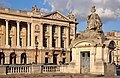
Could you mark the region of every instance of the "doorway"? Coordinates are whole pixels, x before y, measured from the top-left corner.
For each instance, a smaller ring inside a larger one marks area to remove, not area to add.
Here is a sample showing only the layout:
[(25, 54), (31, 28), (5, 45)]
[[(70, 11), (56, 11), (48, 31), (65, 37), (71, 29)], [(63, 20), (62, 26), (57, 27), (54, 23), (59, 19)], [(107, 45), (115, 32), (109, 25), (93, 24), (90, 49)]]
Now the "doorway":
[(16, 64), (16, 54), (14, 52), (10, 54), (10, 64)]
[(22, 53), (21, 56), (21, 64), (26, 64), (26, 53)]
[(81, 73), (89, 73), (90, 71), (90, 51), (84, 51), (86, 52), (81, 52)]
[(0, 52), (0, 64), (3, 65), (5, 61), (5, 56), (3, 52)]

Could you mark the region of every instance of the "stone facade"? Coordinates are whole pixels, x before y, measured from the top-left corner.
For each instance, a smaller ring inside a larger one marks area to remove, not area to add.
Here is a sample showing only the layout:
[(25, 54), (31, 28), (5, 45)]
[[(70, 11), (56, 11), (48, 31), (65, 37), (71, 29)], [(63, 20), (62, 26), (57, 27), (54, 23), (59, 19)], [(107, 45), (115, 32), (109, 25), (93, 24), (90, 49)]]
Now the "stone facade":
[[(45, 63), (54, 63), (59, 64), (59, 62), (65, 63), (70, 62), (70, 50), (69, 45), (75, 38), (77, 21), (75, 19), (73, 14), (72, 13), (68, 13), (68, 15), (66, 16), (57, 11), (49, 13), (44, 13), (40, 12), (40, 9), (33, 5), (31, 13), (23, 10), (15, 10), (8, 8), (0, 7), (0, 63), (1, 65), (6, 64), (27, 64), (36, 63), (35, 59), (37, 54), (37, 62), (38, 64)], [(37, 41), (38, 45), (35, 44)], [(37, 53), (36, 51), (37, 49)]]

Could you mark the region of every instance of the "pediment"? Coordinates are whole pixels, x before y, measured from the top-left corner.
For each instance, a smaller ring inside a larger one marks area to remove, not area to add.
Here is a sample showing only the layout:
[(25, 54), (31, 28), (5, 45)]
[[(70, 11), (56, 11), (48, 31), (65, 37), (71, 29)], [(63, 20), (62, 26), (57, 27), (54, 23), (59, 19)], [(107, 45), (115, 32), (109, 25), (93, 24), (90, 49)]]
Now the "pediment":
[(64, 15), (57, 11), (55, 12), (53, 12), (42, 17), (46, 18), (58, 20), (69, 21), (69, 19), (65, 16)]
[(72, 47), (84, 47), (93, 46), (97, 43), (90, 41), (92, 40), (87, 40), (75, 39), (74, 42), (69, 46)]

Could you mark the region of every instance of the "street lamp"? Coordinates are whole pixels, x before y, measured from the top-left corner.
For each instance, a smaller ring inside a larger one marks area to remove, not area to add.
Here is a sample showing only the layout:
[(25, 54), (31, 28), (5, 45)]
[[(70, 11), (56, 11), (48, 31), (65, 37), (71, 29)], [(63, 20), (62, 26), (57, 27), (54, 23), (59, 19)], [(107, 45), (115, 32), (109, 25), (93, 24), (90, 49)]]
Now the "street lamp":
[(38, 44), (39, 44), (36, 39), (35, 43), (36, 51), (35, 60), (35, 64), (37, 64), (37, 56)]

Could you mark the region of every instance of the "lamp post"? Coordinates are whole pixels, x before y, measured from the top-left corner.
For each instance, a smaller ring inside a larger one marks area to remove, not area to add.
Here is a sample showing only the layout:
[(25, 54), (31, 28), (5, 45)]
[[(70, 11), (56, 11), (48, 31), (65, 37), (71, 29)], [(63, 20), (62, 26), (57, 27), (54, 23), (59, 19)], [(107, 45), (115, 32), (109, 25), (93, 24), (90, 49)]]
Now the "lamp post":
[(37, 64), (37, 56), (38, 44), (39, 44), (36, 39), (35, 43), (36, 51), (35, 60), (35, 64)]

